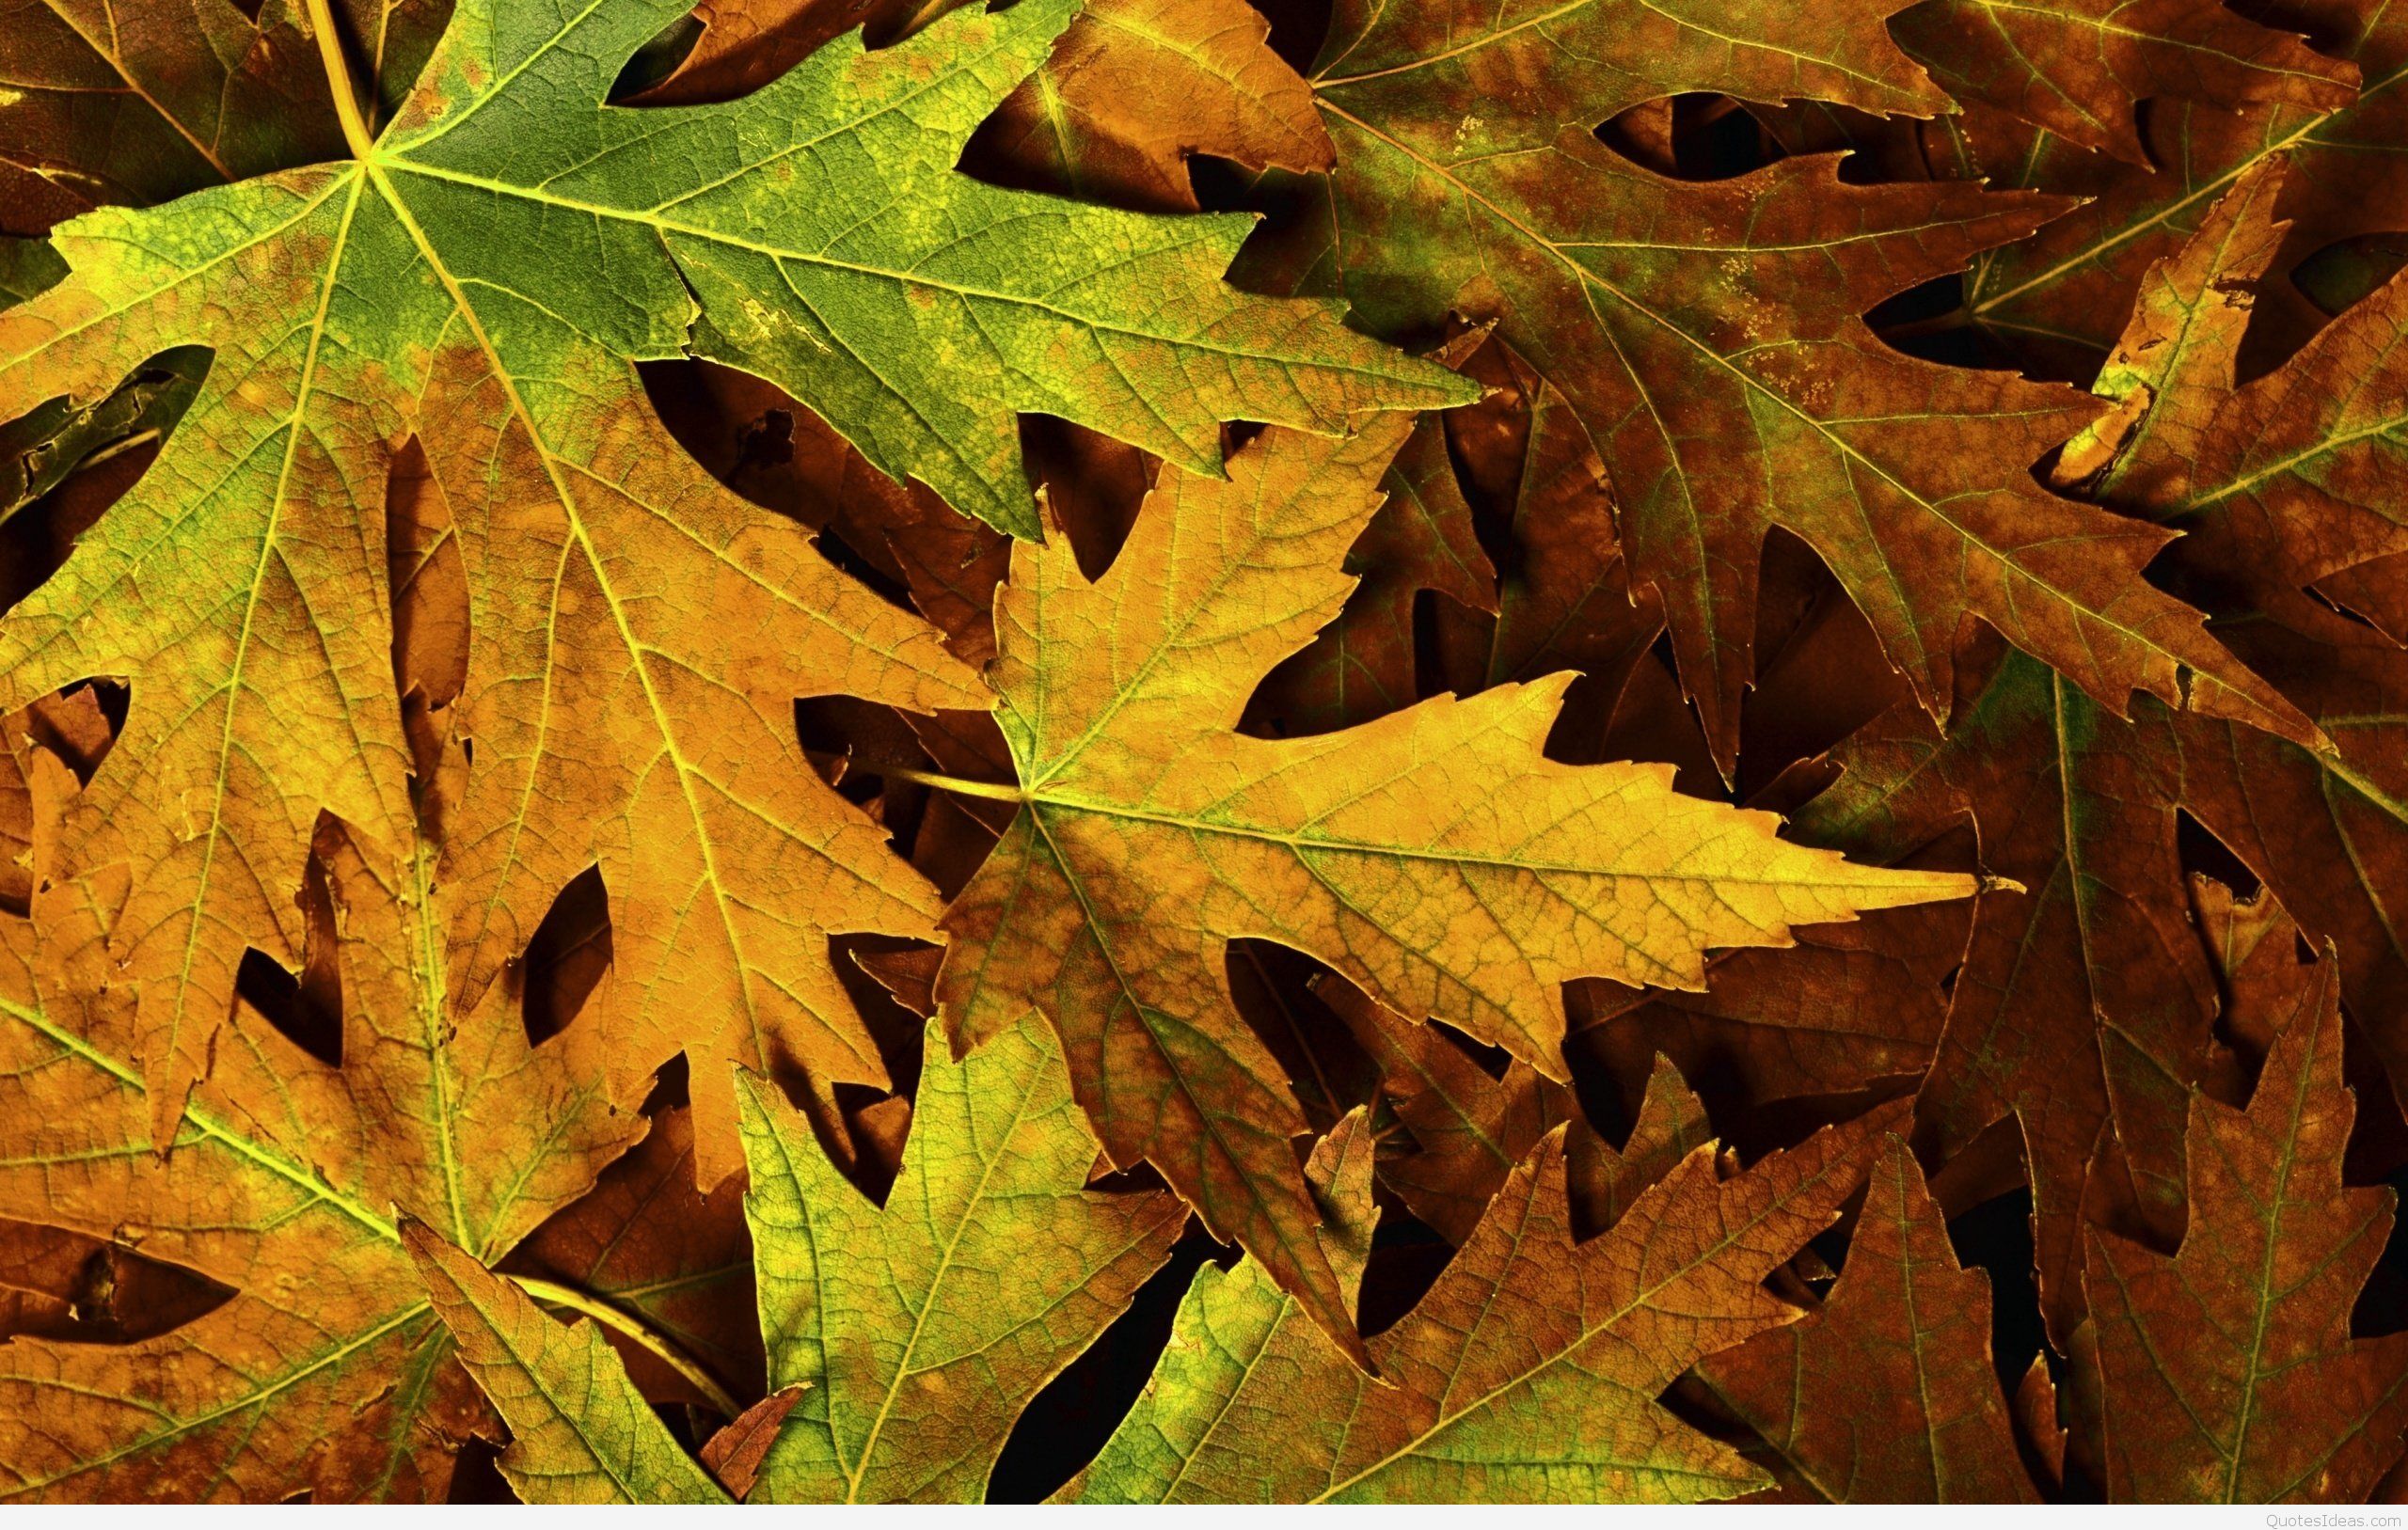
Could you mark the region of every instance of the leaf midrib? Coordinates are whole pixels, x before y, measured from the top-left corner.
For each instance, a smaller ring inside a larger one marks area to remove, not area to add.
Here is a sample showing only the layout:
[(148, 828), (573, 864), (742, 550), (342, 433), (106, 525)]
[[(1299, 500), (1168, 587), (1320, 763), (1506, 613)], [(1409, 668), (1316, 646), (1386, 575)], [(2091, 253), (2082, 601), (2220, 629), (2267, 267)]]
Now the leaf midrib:
[[(657, 231), (756, 254), (770, 260), (864, 276), (954, 295), (964, 300), (1010, 305), (1044, 312), (1087, 330), (1128, 337), (1242, 361), (1291, 364), (1293, 357), (1196, 336), (1174, 336), (1066, 308), (1039, 298), (932, 276), (912, 271), (847, 260), (819, 252), (772, 245), (704, 226), (660, 216), (657, 213), (590, 201), (396, 157), (378, 161), (385, 169), (458, 184), (495, 195), (593, 217), (632, 224)], [(1336, 374), (1385, 381), (1386, 374), (1368, 365), (1317, 359), (1316, 369)]]

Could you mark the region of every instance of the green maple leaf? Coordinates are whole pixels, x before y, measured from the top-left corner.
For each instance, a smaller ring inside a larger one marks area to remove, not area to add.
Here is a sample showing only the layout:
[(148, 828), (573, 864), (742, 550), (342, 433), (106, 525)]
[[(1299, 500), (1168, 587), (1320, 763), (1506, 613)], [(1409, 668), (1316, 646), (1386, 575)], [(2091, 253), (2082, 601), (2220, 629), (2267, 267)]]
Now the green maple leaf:
[[(743, 1089), (745, 1144), (753, 1182), (745, 1205), (754, 1236), (762, 1328), (782, 1418), (750, 1484), (753, 1502), (975, 1501), (1017, 1418), (1046, 1383), (1101, 1334), (1166, 1256), (1186, 1217), (1178, 1200), (1156, 1190), (1107, 1194), (1084, 1188), (1096, 1155), (1052, 1032), (1035, 1017), (958, 1064), (933, 1049), (916, 1093), (911, 1135), (885, 1207), (874, 1206), (827, 1160), (805, 1120), (756, 1080)], [(636, 1394), (597, 1335), (566, 1333), (467, 1256), (421, 1236), (416, 1252), (467, 1361), (518, 1438), (499, 1464), (523, 1493), (551, 1501), (631, 1501), (717, 1494)]]
[[(1336, 433), (1356, 413), (1460, 401), (1467, 385), (1342, 329), (1330, 305), (1245, 298), (1218, 281), (1246, 219), (1142, 216), (984, 186), (952, 169), (969, 132), (1042, 57), (1075, 0), (950, 18), (910, 44), (874, 55), (845, 39), (739, 103), (644, 112), (603, 105), (620, 63), (684, 8), (676, 0), (612, 0), (566, 13), (525, 0), (462, 5), (420, 81), (374, 139), (339, 89), (352, 158), (201, 191), (160, 209), (90, 213), (54, 236), (71, 274), (0, 317), (0, 418), (64, 396), (94, 400), (162, 349), (209, 345), (214, 365), (155, 467), (0, 630), (8, 706), (93, 674), (131, 679), (127, 734), (65, 832), (62, 870), (134, 869), (112, 946), (142, 1001), (138, 1050), (162, 1143), (225, 1015), (245, 948), (288, 959), (300, 939), (289, 900), (321, 811), (388, 846), (408, 839), (400, 709), (390, 683), (383, 497), (398, 441), (414, 433), (462, 548), (474, 637), (460, 713), (476, 762), (445, 839), (452, 996), (465, 1008), (493, 983), (569, 875), (600, 862), (621, 938), (620, 1023), (649, 1036), (620, 1060), (640, 1073), (679, 1049), (696, 1013), (711, 1016), (726, 1055), (881, 1084), (883, 1072), (826, 958), (831, 932), (930, 933), (934, 894), (886, 851), (881, 831), (814, 779), (792, 736), (791, 698), (840, 690), (911, 708), (978, 704), (982, 692), (928, 629), (834, 572), (792, 524), (738, 503), (686, 464), (645, 403), (633, 363), (695, 354), (754, 371), (807, 401), (889, 473), (919, 477), (971, 514), (1033, 532), (1013, 411), (1046, 410), (1120, 435), (1197, 472), (1217, 472), (1219, 421), (1242, 416)], [(733, 1100), (719, 1067), (700, 1069), (706, 1175), (732, 1168)]]

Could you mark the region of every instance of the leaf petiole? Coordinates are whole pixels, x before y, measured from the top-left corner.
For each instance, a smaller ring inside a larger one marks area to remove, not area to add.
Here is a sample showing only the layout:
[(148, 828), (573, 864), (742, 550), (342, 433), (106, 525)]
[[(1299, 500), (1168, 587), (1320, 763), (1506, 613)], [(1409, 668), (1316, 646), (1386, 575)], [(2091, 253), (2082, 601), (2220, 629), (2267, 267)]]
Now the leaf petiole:
[(353, 84), (349, 64), (343, 54), (340, 34), (335, 25), (329, 0), (303, 0), (310, 26), (315, 38), (321, 61), (343, 135), (355, 157), (365, 161), (372, 155), (373, 140), (360, 110)]
[(863, 763), (859, 767), (865, 772), (966, 796), (1016, 803), (1024, 801), (1024, 794), (1019, 786), (980, 781), (894, 765)]
[[(734, 1420), (743, 1412), (743, 1407), (697, 1362), (668, 1338), (639, 1318), (575, 1287), (537, 1277), (512, 1274), (508, 1277), (537, 1301), (576, 1312), (626, 1336), (666, 1364), (695, 1388), (723, 1419)], [(313, 6), (324, 4), (324, 0), (310, 0)]]

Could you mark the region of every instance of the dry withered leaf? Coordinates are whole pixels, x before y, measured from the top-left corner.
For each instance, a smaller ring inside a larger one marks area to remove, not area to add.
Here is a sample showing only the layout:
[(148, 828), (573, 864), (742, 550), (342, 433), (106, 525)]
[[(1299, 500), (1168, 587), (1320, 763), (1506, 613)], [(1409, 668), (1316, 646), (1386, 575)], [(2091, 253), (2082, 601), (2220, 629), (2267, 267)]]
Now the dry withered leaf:
[(2357, 1341), (2349, 1333), (2353, 1302), (2389, 1234), (2397, 1196), (2387, 1189), (2346, 1189), (2340, 1170), (2355, 1106), (2342, 1078), (2339, 983), (2331, 954), (2314, 967), (2296, 967), (2280, 1013), (2267, 1017), (2277, 1033), (2245, 1111), (2194, 1096), (2188, 1128), (2192, 1222), (2172, 1256), (2094, 1231), (2087, 1276), (2095, 1345), (2076, 1349), (2077, 1358), (2095, 1356), (2102, 1385), (2106, 1489), (2116, 1500), (2264, 1502), (2359, 1502), (2395, 1460), (2408, 1418), (2408, 1334)]
[[(2379, 0), (2306, 0), (2281, 8), (2281, 26), (2313, 33), (2325, 52), (2359, 71), (2358, 97), (2331, 110), (2274, 103), (2234, 111), (2181, 100), (2154, 102), (2140, 120), (2147, 165), (2127, 164), (1993, 114), (1968, 112), (1957, 141), (1928, 157), (1947, 174), (1986, 177), (1994, 185), (2035, 188), (2089, 199), (2032, 237), (1977, 258), (1965, 284), (1963, 316), (2013, 347), (2078, 370), (2110, 348), (2123, 330), (2148, 267), (2177, 251), (2250, 166), (2277, 155), (2293, 165), (2275, 213), (2292, 225), (2272, 269), (2286, 278), (2319, 250), (2392, 230), (2400, 167), (2389, 149), (2408, 127), (2408, 20)], [(2328, 313), (2289, 279), (2271, 284), (2257, 326), (2274, 357), (2320, 328)]]
[(2076, 145), (2147, 166), (2134, 110), (2143, 97), (2227, 108), (2278, 103), (2319, 113), (2336, 110), (2355, 101), (2356, 67), (2314, 52), (2300, 36), (2252, 20), (2214, 0), (2066, 0), (2047, 8), (1981, 0), (1925, 0), (1899, 14), (1893, 31), (1906, 51), (1931, 70), (1938, 84), (1958, 100), (1993, 105)]
[(936, 994), (958, 1046), (972, 1047), (1039, 1007), (1062, 1033), (1074, 1083), (1116, 1164), (1153, 1163), (1218, 1234), (1243, 1244), (1344, 1344), (1360, 1348), (1313, 1233), (1315, 1216), (1289, 1143), (1306, 1125), (1275, 1059), (1232, 1011), (1224, 971), (1229, 940), (1271, 939), (1315, 956), (1409, 1019), (1434, 1017), (1561, 1080), (1562, 980), (1592, 973), (1693, 987), (1706, 946), (1783, 943), (1792, 926), (1848, 918), (1861, 910), (1965, 895), (1972, 880), (1947, 873), (1875, 872), (1774, 840), (1771, 818), (1673, 794), (1661, 767), (1558, 765), (1541, 754), (1570, 675), (1432, 702), (1344, 733), (1273, 741), (1231, 732), (1257, 682), (1336, 613), (1351, 584), (1337, 565), (1377, 507), (1376, 487), (1411, 425), (1386, 418), (1340, 442), (1272, 429), (1232, 458), (1228, 483), (1179, 474), (1160, 481), (1111, 569), (1091, 581), (1065, 544), (1015, 547), (1012, 577), (997, 599), (1000, 655), (988, 670), (1020, 785), (954, 787), (1019, 805), (1002, 842), (944, 918), (951, 943)]
[(1246, 276), (1297, 290), (1342, 292), (1386, 333), (1434, 329), (1451, 309), (1498, 320), (1498, 332), (1560, 392), (1592, 433), (1611, 484), (1631, 584), (1660, 595), (1682, 673), (1725, 775), (1736, 762), (1740, 692), (1751, 682), (1759, 550), (1776, 525), (1810, 544), (1846, 587), (1928, 707), (1948, 701), (1957, 628), (1976, 615), (2120, 713), (2134, 690), (2307, 737), (2305, 720), (2206, 637), (2195, 612), (2139, 579), (2164, 533), (2049, 496), (2025, 470), (2090, 413), (2066, 390), (1909, 358), (1879, 342), (1858, 315), (1896, 292), (1957, 270), (1976, 252), (2027, 235), (2068, 204), (1949, 183), (1865, 187), (1841, 181), (1831, 161), (1801, 158), (1710, 184), (1675, 183), (1612, 152), (1591, 131), (1629, 105), (1682, 90), (1711, 89), (1759, 101), (1803, 95), (1879, 111), (1932, 112), (1942, 99), (1881, 28), (1889, 0), (1800, 12), (1750, 8), (1736, 34), (1617, 0), (1588, 0), (1528, 18), (1437, 7), (1339, 6), (1312, 84), (1340, 156), (1325, 186), (1298, 187), (1280, 238), (1250, 247)]
[(1341, 1019), (1381, 1073), (1381, 1088), (1411, 1139), (1409, 1153), (1382, 1156), (1377, 1174), (1415, 1215), (1458, 1244), (1469, 1236), (1499, 1185), (1548, 1132), (1578, 1114), (1571, 1091), (1518, 1060), (1509, 1060), (1503, 1078), (1492, 1078), (1467, 1053), (1432, 1026), (1411, 1023), (1343, 982), (1318, 983), (1316, 992)]
[(1021, 85), (984, 125), (973, 154), (983, 147), (1001, 159), (1012, 181), (1111, 204), (1160, 211), (1194, 211), (1197, 206), (1185, 164), (1192, 154), (1209, 154), (1257, 169), (1326, 170), (1335, 151), (1311, 103), (1309, 87), (1266, 43), (1269, 23), (1243, 0), (1088, 0), (1042, 69)]
[(2399, 509), (2408, 480), (2399, 439), (2408, 428), (2408, 363), (2396, 354), (2398, 334), (2408, 314), (2408, 281), (2396, 277), (2353, 306), (2276, 370), (2242, 385), (2239, 375), (2244, 335), (2288, 226), (2272, 215), (2289, 178), (2285, 158), (2258, 160), (2239, 176), (2178, 254), (2151, 265), (2128, 329), (2093, 388), (2116, 410), (2067, 448), (2057, 471), (2098, 501), (2188, 529), (2215, 545), (2183, 552), (2271, 581), (2274, 570), (2303, 588), (2345, 569), (2408, 551), (2408, 517)]
[[(1603, 1235), (1577, 1243), (1566, 1194), (1562, 1132), (1550, 1133), (1511, 1175), (1478, 1227), (1414, 1312), (1370, 1343), (1386, 1384), (1362, 1374), (1255, 1264), (1201, 1272), (1183, 1307), (1172, 1348), (1135, 1412), (1069, 1494), (1101, 1502), (1696, 1501), (1742, 1494), (1764, 1481), (1735, 1452), (1686, 1426), (1655, 1399), (1685, 1367), (1794, 1316), (1760, 1281), (1824, 1224), (1861, 1179), (1869, 1127), (1831, 1129), (1724, 1179), (1710, 1144), (1686, 1154)], [(1339, 1224), (1369, 1214), (1368, 1164), (1332, 1175)]]
[(1795, 815), (1798, 835), (1874, 860), (1907, 856), (1970, 822), (1977, 827), (1983, 868), (2020, 887), (1983, 894), (1919, 1108), (1919, 1128), (1944, 1160), (2010, 1112), (2020, 1120), (2032, 1180), (2043, 1295), (2052, 1332), (2063, 1336), (2079, 1317), (2081, 1228), (2089, 1218), (2161, 1235), (2179, 1226), (2182, 1212), (2180, 1121), (2190, 1088), (2206, 1066), (2216, 989), (2189, 922), (2178, 845), (2174, 749), (2163, 710), (2147, 702), (2131, 723), (2107, 715), (2068, 682), (2020, 654), (2006, 652), (1981, 690), (1961, 702), (1945, 736), (1914, 706), (1893, 708), (1833, 752), (1839, 779)]
[(1985, 1275), (1959, 1268), (1941, 1215), (1907, 1144), (1893, 1137), (1873, 1166), (1869, 1195), (1856, 1222), (1841, 1277), (1820, 1306), (1805, 1319), (1705, 1359), (1699, 1374), (1829, 1502), (2035, 1503), (2037, 1495), (2018, 1459), (2007, 1402), (2000, 1391), (1990, 1354), (1990, 1291)]

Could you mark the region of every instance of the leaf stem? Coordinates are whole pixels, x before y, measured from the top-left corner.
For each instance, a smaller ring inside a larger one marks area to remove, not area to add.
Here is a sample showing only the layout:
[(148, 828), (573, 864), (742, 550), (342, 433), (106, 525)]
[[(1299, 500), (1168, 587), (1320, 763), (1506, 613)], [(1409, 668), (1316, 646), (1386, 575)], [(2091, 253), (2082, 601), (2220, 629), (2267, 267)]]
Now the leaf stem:
[[(743, 1407), (700, 1364), (669, 1339), (637, 1317), (578, 1288), (537, 1277), (513, 1274), (508, 1277), (534, 1300), (583, 1315), (626, 1336), (666, 1364), (695, 1388), (722, 1417), (732, 1422), (743, 1412)], [(312, 7), (325, 4), (325, 0), (311, 0)]]
[(804, 752), (816, 766), (841, 771), (847, 776), (861, 774), (909, 781), (934, 789), (1017, 804), (1025, 800), (1025, 795), (1017, 785), (975, 781), (837, 750), (826, 750), (806, 748)]
[(962, 778), (899, 765), (863, 762), (857, 766), (864, 772), (966, 796), (1016, 803), (1024, 801), (1024, 794), (1019, 786), (973, 781)]
[(362, 116), (355, 91), (349, 63), (342, 51), (341, 36), (335, 25), (329, 0), (303, 0), (344, 138), (355, 157), (363, 161), (371, 157), (374, 141)]

